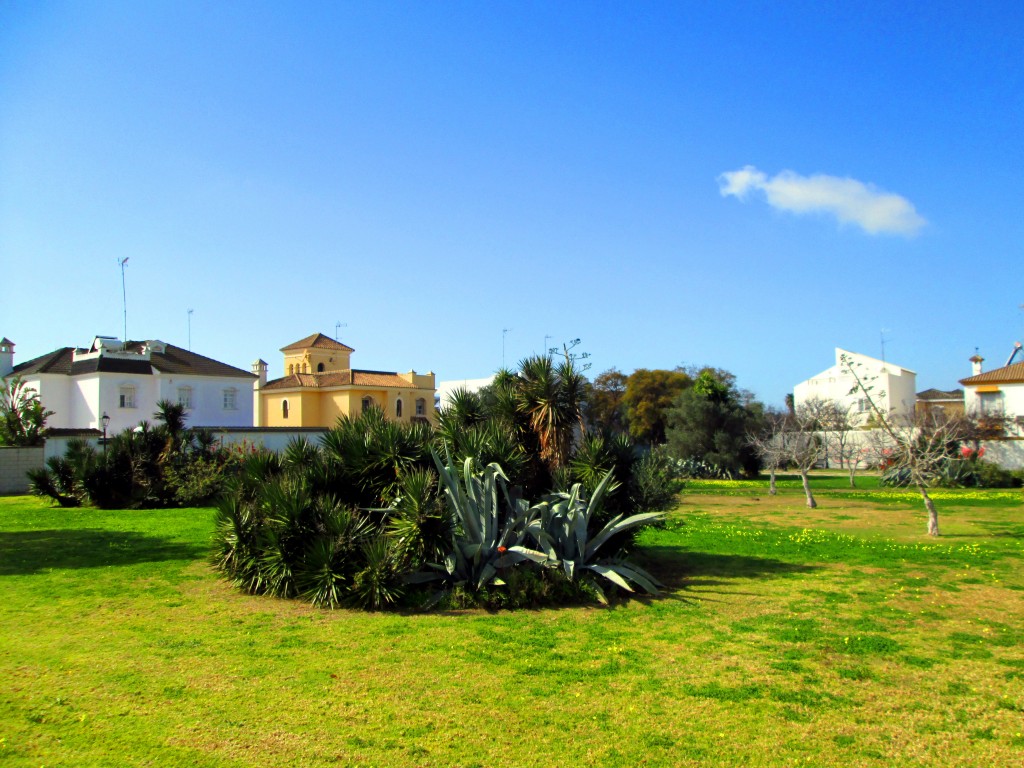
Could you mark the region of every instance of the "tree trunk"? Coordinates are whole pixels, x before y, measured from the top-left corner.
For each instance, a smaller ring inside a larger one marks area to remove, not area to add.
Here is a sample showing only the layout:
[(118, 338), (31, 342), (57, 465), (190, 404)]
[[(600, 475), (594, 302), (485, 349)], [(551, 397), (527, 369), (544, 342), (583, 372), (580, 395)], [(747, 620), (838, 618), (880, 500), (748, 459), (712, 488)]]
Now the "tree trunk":
[(809, 484), (808, 474), (806, 470), (801, 470), (800, 473), (803, 487), (806, 497), (806, 506), (810, 508), (816, 508), (817, 504), (812, 494)]
[(856, 464), (852, 459), (848, 463), (849, 476), (850, 488), (856, 488), (855, 482)]
[(919, 483), (918, 489), (923, 499), (925, 507), (928, 513), (928, 536), (940, 536), (938, 521), (938, 515), (933, 501), (928, 494), (924, 485)]
[(770, 479), (769, 494), (773, 496), (777, 494), (776, 481), (776, 471), (774, 467), (770, 469)]

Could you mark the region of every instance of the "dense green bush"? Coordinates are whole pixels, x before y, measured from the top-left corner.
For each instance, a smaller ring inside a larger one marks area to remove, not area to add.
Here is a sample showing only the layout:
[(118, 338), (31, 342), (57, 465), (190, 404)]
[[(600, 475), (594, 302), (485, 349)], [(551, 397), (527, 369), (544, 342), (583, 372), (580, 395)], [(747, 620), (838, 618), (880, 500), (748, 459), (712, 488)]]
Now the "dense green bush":
[(551, 494), (532, 505), (514, 491), (497, 463), (479, 470), (471, 456), (464, 459), (459, 472), (435, 454), (436, 473), (413, 466), (400, 473), (394, 488), (395, 494), (386, 508), (364, 508), (343, 504), (333, 494), (316, 492), (315, 482), (334, 482), (323, 460), (326, 450), (296, 441), (280, 459), (262, 452), (246, 459), (230, 490), (218, 506), (213, 563), (238, 587), (251, 593), (304, 598), (324, 607), (347, 605), (376, 609), (397, 605), (425, 607), (437, 604), (518, 607), (591, 599), (607, 600), (607, 590), (657, 592), (657, 581), (615, 554), (624, 534), (659, 517), (657, 513), (617, 516), (598, 524), (604, 494), (615, 487), (608, 471), (591, 495), (578, 482), (566, 493)]
[(238, 469), (238, 453), (216, 445), (209, 431), (185, 429), (184, 407), (164, 401), (158, 405), (155, 427), (144, 421), (136, 428), (123, 431), (108, 440), (101, 452), (83, 440), (70, 440), (63, 457), (50, 457), (43, 468), (29, 472), (30, 486), (33, 492), (66, 507), (87, 504), (108, 509), (190, 506), (210, 503), (222, 492), (227, 478)]
[(987, 488), (1012, 488), (1021, 487), (1024, 473), (1020, 470), (1014, 471), (1007, 470), (990, 461), (976, 460), (975, 467), (977, 486)]
[[(942, 487), (1014, 488), (1022, 486), (1022, 472), (1007, 470), (992, 462), (981, 460), (975, 457), (965, 458), (951, 457), (943, 461), (938, 474), (934, 481), (935, 485)], [(908, 470), (900, 468), (892, 468), (882, 473), (880, 485), (895, 487), (907, 486), (910, 482), (910, 474)]]
[(304, 598), (323, 606), (351, 605), (374, 609), (397, 605), (424, 607), (435, 604), (510, 607), (605, 598), (608, 590), (656, 592), (657, 582), (621, 557), (637, 528), (658, 518), (647, 511), (667, 507), (678, 485), (670, 463), (661, 452), (640, 456), (628, 438), (586, 435), (581, 418), (582, 380), (568, 355), (562, 364), (545, 357), (525, 359), (517, 372), (501, 371), (491, 386), (480, 393), (456, 392), (434, 431), (425, 424), (403, 425), (389, 421), (377, 410), (342, 419), (315, 444), (303, 439), (293, 441), (279, 457), (260, 452), (246, 459), (219, 508), (214, 563), (239, 587), (249, 592)]

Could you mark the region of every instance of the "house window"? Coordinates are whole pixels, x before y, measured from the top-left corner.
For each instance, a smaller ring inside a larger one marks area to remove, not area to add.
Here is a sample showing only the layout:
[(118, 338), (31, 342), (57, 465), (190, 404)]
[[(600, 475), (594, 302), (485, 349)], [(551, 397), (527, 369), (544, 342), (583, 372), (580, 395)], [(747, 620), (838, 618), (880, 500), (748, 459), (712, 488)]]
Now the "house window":
[(865, 398), (858, 399), (858, 411), (861, 413), (869, 412), (871, 409), (869, 401)]
[(980, 413), (985, 416), (1002, 416), (1003, 412), (1003, 392), (986, 392), (978, 394)]
[(288, 375), (293, 375), (294, 373), (294, 365), (289, 363), (288, 368)]
[(403, 405), (401, 398), (396, 401), (396, 417), (401, 419), (402, 415)]
[(322, 362), (317, 364), (317, 372), (319, 373), (324, 372), (325, 368), (324, 364)]
[(417, 398), (415, 406), (415, 414), (418, 416), (425, 416), (425, 398)]
[(192, 394), (192, 388), (187, 386), (183, 387), (179, 387), (177, 391), (178, 400), (178, 404), (187, 409), (191, 409), (193, 407)]
[(288, 400), (282, 400), (282, 419), (288, 419), (289, 415), (289, 405)]
[(237, 390), (233, 388), (227, 388), (223, 390), (223, 410), (237, 410), (236, 395)]
[(373, 401), (371, 397), (367, 396), (362, 399), (361, 408), (364, 413), (373, 407)]
[(136, 408), (136, 393), (135, 386), (128, 386), (121, 386), (119, 390), (119, 408)]

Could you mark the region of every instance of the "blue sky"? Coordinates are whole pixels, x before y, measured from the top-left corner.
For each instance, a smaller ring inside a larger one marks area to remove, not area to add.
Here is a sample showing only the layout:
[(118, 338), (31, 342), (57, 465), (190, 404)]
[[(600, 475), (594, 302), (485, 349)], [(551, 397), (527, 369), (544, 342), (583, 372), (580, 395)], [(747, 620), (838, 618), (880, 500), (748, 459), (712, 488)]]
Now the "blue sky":
[(591, 372), (707, 363), (734, 371), (740, 385), (777, 405), (794, 384), (832, 365), (836, 345), (877, 357), (884, 328), (886, 358), (917, 371), (919, 389), (956, 387), (976, 346), (995, 368), (1024, 334), (1024, 173), (1024, 5), (1013, 3), (930, 3), (919, 10), (892, 3), (195, 3), (16, 2), (0, 5), (0, 258), (4, 279), (0, 334), (17, 342), (18, 360), (123, 331), (120, 259), (126, 257), (127, 335), (187, 345), (190, 308), (192, 350), (247, 369), (260, 356), (281, 375), (281, 347), (317, 330), (333, 336), (337, 322), (359, 368), (434, 370), (442, 380), (488, 375), (506, 363), (575, 337), (591, 356)]

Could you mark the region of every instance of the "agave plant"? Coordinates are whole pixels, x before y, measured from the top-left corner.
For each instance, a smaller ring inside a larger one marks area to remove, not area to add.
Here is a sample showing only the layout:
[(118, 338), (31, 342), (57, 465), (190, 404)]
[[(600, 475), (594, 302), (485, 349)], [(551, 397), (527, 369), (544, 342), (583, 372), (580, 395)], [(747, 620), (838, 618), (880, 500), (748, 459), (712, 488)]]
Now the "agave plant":
[[(499, 465), (491, 463), (480, 472), (474, 472), (474, 461), (470, 458), (465, 459), (461, 476), (452, 466), (444, 464), (435, 453), (434, 458), (450, 510), (459, 525), (450, 551), (442, 564), (431, 565), (450, 586), (462, 586), (471, 591), (479, 591), (491, 585), (503, 585), (499, 570), (527, 561), (543, 564), (548, 560), (546, 554), (523, 546), (534, 513), (524, 500), (512, 501), (507, 488), (507, 478)], [(499, 500), (499, 489), (506, 502), (504, 515)], [(418, 580), (427, 580), (423, 574)]]
[(653, 577), (640, 568), (620, 558), (598, 559), (598, 553), (609, 541), (642, 524), (661, 518), (662, 514), (656, 511), (624, 517), (618, 514), (591, 536), (591, 520), (600, 508), (604, 496), (613, 485), (612, 472), (607, 471), (590, 498), (585, 500), (582, 485), (575, 483), (569, 492), (551, 496), (532, 508), (527, 530), (547, 557), (547, 562), (561, 567), (571, 583), (588, 578), (601, 600), (607, 602), (604, 593), (591, 575), (597, 575), (628, 591), (635, 591), (634, 585), (651, 594), (659, 593), (659, 585)]

